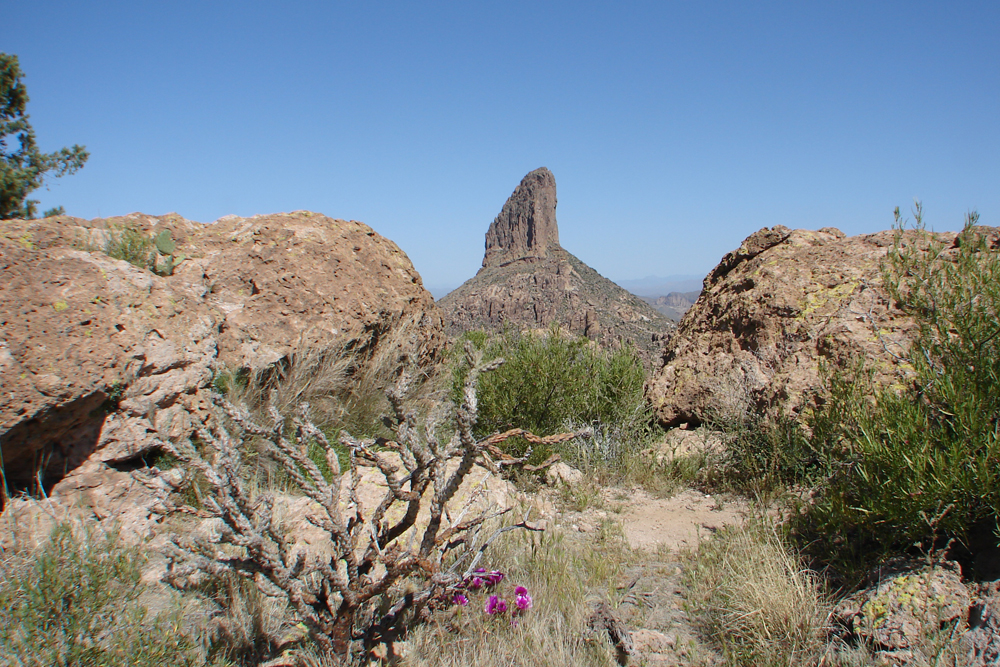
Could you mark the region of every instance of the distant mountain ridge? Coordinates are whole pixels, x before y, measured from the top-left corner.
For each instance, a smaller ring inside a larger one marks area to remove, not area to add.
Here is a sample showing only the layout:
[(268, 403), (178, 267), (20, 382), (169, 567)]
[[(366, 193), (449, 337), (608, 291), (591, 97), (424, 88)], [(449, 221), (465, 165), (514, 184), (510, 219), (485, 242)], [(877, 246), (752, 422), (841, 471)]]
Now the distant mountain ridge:
[(667, 318), (678, 323), (685, 313), (694, 305), (701, 293), (701, 290), (686, 292), (672, 292), (663, 296), (653, 297), (640, 297), (644, 301), (648, 303)]
[(614, 282), (635, 295), (642, 297), (660, 297), (674, 292), (683, 293), (698, 291), (702, 289), (704, 276), (689, 274), (680, 274), (665, 276), (649, 276), (639, 279), (615, 280)]

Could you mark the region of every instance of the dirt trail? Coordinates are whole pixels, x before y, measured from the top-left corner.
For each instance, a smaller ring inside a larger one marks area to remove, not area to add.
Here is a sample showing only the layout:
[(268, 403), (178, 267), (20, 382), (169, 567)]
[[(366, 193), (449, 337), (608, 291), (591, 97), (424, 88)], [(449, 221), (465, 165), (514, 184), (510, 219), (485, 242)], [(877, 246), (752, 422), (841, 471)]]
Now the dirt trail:
[[(629, 663), (651, 667), (712, 667), (722, 663), (720, 656), (702, 641), (685, 609), (684, 570), (687, 564), (682, 553), (724, 526), (742, 524), (747, 508), (745, 501), (725, 499), (705, 494), (693, 489), (685, 489), (668, 498), (657, 498), (643, 489), (605, 488), (592, 505), (580, 511), (563, 510), (554, 512), (556, 523), (569, 530), (581, 541), (600, 539), (601, 524), (618, 523), (629, 546), (638, 557), (625, 571), (621, 582), (617, 582), (610, 601), (617, 616), (631, 632), (636, 651)], [(553, 508), (561, 505), (553, 492), (547, 499)]]
[(662, 551), (666, 549), (674, 551), (682, 547), (695, 547), (700, 539), (716, 531), (724, 526), (741, 523), (746, 509), (745, 502), (725, 501), (689, 488), (667, 499), (656, 498), (641, 490), (633, 491), (624, 511), (619, 514), (626, 538), (631, 547)]

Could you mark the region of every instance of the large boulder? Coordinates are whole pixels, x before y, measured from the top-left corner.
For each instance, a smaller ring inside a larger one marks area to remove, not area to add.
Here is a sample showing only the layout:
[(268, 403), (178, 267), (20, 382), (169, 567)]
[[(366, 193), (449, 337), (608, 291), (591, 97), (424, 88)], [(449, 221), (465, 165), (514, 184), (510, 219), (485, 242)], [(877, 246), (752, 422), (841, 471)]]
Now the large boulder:
[[(894, 231), (851, 237), (831, 227), (812, 232), (777, 226), (753, 233), (706, 277), (701, 295), (682, 320), (647, 388), (660, 422), (667, 426), (726, 418), (753, 410), (768, 410), (795, 416), (810, 406), (821, 383), (821, 367), (832, 370), (863, 357), (881, 382), (890, 384), (903, 381), (907, 368), (903, 359), (916, 332), (916, 324), (890, 301), (883, 286), (882, 263), (894, 241)], [(903, 243), (926, 243), (927, 238), (912, 230), (905, 232)], [(955, 233), (931, 235), (946, 245), (954, 243)]]
[[(365, 225), (306, 212), (249, 217), (228, 216), (212, 224), (193, 223), (173, 214), (159, 217), (135, 214), (121, 218), (87, 221), (68, 217), (0, 222), (0, 452), (7, 484), (12, 490), (42, 488), (58, 495), (55, 485), (78, 468), (90, 480), (108, 465), (126, 469), (163, 439), (185, 439), (205, 415), (207, 391), (219, 369), (258, 369), (310, 348), (351, 350), (360, 360), (378, 351), (381, 358), (428, 367), (436, 361), (445, 341), (442, 318), (405, 253)], [(180, 263), (171, 275), (161, 275), (103, 253), (108, 235), (134, 229), (147, 238), (169, 229)], [(67, 490), (81, 487), (67, 479)]]

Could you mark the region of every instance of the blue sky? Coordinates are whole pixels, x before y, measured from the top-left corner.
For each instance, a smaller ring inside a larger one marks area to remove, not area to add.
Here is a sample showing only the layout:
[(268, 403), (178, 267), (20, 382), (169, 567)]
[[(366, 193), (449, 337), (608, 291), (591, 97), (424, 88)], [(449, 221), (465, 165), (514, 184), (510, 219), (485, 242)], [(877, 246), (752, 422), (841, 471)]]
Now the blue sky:
[(479, 269), (487, 227), (524, 174), (542, 165), (557, 176), (561, 244), (610, 279), (705, 273), (746, 236), (762, 226), (837, 227), (851, 235), (889, 228), (894, 208), (922, 199), (928, 224), (938, 230), (958, 229), (967, 210), (978, 209), (983, 224), (1000, 224), (1000, 2), (988, 2), (455, 2), (65, 2), (0, 0), (0, 51), (19, 55), (31, 101), (28, 109), (43, 151), (80, 142), (92, 153), (85, 169), (35, 193), (44, 208), (60, 204), (79, 217), (173, 212), (205, 223), (231, 213), (243, 215), (307, 209), (366, 222), (405, 249), (430, 287), (456, 286)]

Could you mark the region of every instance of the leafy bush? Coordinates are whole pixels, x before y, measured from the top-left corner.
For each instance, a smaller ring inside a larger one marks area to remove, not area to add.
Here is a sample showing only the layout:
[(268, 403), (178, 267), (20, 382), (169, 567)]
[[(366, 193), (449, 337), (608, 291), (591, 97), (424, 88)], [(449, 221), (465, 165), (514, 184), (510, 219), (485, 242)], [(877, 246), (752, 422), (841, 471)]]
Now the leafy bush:
[(66, 523), (55, 526), (46, 544), (36, 550), (7, 551), (0, 563), (0, 664), (48, 666), (89, 665), (186, 665), (205, 664), (195, 641), (179, 629), (178, 614), (162, 614), (153, 618), (137, 600), (142, 591), (141, 569), (145, 559), (138, 548), (125, 546), (114, 532), (102, 534), (95, 529), (75, 529)]
[(817, 476), (817, 464), (821, 461), (820, 454), (814, 448), (814, 443), (794, 419), (786, 416), (763, 416), (757, 415), (739, 424), (727, 424), (721, 427), (726, 445), (723, 452), (711, 456), (697, 476), (697, 481), (703, 486), (724, 491), (733, 491), (765, 501), (788, 486), (807, 484)]
[[(479, 437), (519, 427), (543, 436), (553, 434), (571, 424), (597, 425), (613, 431), (618, 440), (637, 439), (648, 430), (651, 415), (643, 393), (645, 373), (641, 360), (630, 346), (607, 352), (586, 340), (566, 334), (553, 325), (547, 332), (521, 334), (510, 331), (490, 339), (484, 332), (471, 332), (462, 337), (485, 350), (485, 359), (502, 358), (506, 360), (500, 368), (482, 379), (479, 391), (479, 419), (475, 428)], [(457, 398), (467, 367), (458, 363), (454, 368), (453, 399)], [(532, 462), (537, 463), (549, 455), (548, 451), (538, 447), (532, 455)], [(511, 452), (520, 455), (528, 445), (521, 440)]]
[[(813, 446), (827, 455), (829, 475), (807, 512), (795, 519), (796, 529), (822, 559), (835, 565), (844, 577), (852, 578), (886, 555), (918, 545), (927, 551), (953, 537), (963, 544), (996, 530), (1000, 505), (1000, 290), (1000, 253), (989, 245), (984, 230), (975, 226), (978, 216), (971, 212), (954, 248), (947, 248), (923, 232), (907, 243), (900, 233), (885, 265), (884, 281), (897, 304), (916, 319), (920, 330), (907, 357), (913, 373), (910, 387), (876, 387), (863, 366), (832, 378), (830, 399), (817, 419)], [(923, 231), (918, 205), (916, 228)], [(897, 211), (897, 229), (904, 228)]]

